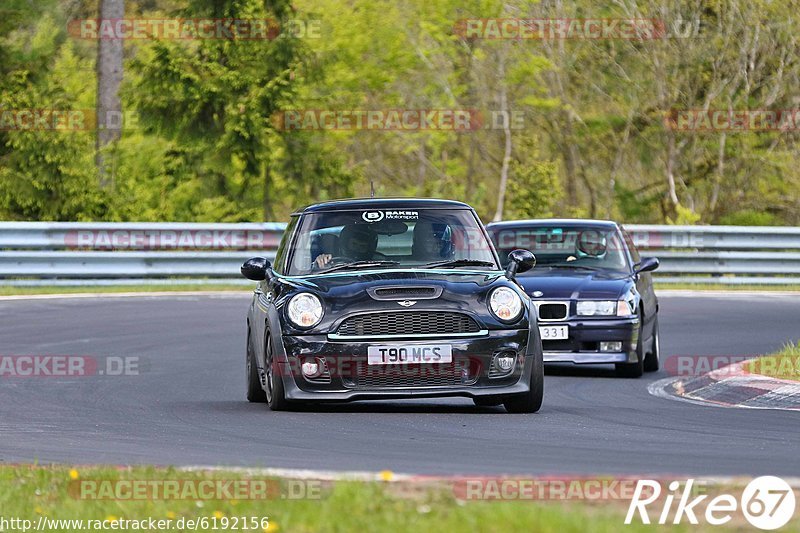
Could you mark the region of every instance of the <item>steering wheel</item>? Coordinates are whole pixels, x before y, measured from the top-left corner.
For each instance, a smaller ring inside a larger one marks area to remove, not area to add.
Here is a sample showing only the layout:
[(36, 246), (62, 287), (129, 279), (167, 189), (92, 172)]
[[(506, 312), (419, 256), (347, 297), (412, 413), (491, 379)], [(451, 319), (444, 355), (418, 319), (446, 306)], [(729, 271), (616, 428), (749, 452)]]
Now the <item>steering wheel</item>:
[[(329, 267), (333, 265), (343, 264), (355, 262), (356, 260), (350, 257), (344, 256), (332, 256), (325, 266), (321, 267), (317, 266), (316, 261), (312, 263), (312, 270), (316, 270)], [(378, 252), (374, 252), (372, 260), (378, 261), (385, 260), (387, 256), (385, 254)]]
[(328, 265), (333, 264), (343, 263), (354, 262), (355, 260), (349, 257), (345, 256), (334, 256), (328, 261)]

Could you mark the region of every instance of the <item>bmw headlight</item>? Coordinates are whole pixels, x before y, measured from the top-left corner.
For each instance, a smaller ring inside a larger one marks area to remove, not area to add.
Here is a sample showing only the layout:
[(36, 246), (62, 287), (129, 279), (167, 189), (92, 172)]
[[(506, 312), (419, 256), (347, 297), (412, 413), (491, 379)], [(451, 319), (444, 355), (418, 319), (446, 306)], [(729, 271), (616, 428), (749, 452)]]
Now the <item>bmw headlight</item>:
[(323, 308), (320, 299), (311, 293), (304, 292), (293, 296), (289, 301), (287, 307), (287, 315), (291, 322), (297, 326), (303, 328), (309, 328), (319, 323), (323, 314)]
[(617, 314), (617, 301), (607, 301), (585, 300), (583, 301), (578, 301), (576, 310), (579, 316), (612, 316)]
[(507, 322), (511, 322), (517, 319), (522, 314), (523, 302), (517, 292), (507, 287), (499, 287), (492, 292), (489, 299), (489, 308), (496, 317), (502, 321)]
[(629, 316), (633, 314), (635, 304), (633, 300), (629, 299), (618, 300), (620, 301), (612, 300), (607, 301), (587, 300), (577, 302), (576, 311), (579, 316)]

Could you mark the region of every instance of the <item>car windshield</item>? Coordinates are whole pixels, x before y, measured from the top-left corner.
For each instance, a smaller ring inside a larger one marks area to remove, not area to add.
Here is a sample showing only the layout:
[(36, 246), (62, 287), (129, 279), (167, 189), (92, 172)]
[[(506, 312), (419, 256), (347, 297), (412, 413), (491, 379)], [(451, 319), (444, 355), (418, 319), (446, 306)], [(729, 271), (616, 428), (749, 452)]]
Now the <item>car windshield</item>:
[(625, 271), (628, 267), (628, 263), (624, 245), (617, 231), (588, 226), (576, 227), (550, 226), (493, 229), (490, 233), (502, 261), (507, 262), (507, 253), (516, 248), (529, 249), (536, 257), (537, 270), (543, 267), (576, 269)]
[(314, 213), (303, 215), (298, 227), (288, 271), (289, 276), (372, 268), (443, 268), (500, 269), (491, 246), (474, 213), (465, 209), (424, 209), (398, 210), (351, 210)]

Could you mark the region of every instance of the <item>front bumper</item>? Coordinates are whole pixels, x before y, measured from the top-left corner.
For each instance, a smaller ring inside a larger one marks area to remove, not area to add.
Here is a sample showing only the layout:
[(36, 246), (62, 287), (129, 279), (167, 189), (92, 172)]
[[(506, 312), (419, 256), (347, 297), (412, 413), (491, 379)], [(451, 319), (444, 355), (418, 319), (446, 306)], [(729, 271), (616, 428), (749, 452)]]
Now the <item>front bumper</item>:
[[(454, 396), (471, 397), (508, 395), (524, 393), (529, 390), (533, 356), (538, 347), (535, 337), (528, 329), (518, 330), (494, 330), (477, 337), (407, 339), (333, 340), (324, 335), (298, 336), (284, 335), (279, 349), (284, 349), (280, 368), (287, 399), (310, 401), (347, 401), (378, 398), (387, 399)], [(452, 364), (367, 365), (367, 346), (382, 345), (412, 346), (417, 344), (449, 344), (452, 348)], [(491, 362), (498, 352), (513, 352), (516, 356), (516, 363), (509, 373), (499, 374)], [(321, 379), (309, 379), (300, 371), (303, 361), (324, 361), (328, 374)]]
[[(622, 363), (637, 363), (636, 349), (639, 333), (639, 319), (635, 317), (626, 318), (610, 317), (606, 319), (593, 318), (587, 319), (576, 318), (568, 320), (540, 322), (539, 326), (548, 326), (565, 325), (569, 326), (569, 337), (565, 340), (542, 341), (543, 347), (544, 362), (567, 362), (579, 364)], [(604, 352), (599, 350), (601, 341), (622, 342), (622, 350), (618, 352)]]

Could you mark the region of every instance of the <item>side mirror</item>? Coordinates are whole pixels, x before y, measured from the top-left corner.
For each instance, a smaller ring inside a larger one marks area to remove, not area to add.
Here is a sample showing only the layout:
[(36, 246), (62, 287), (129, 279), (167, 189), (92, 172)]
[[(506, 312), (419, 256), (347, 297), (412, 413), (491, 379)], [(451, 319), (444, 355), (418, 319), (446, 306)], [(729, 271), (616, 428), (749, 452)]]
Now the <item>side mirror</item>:
[(242, 275), (248, 279), (255, 281), (263, 281), (269, 277), (271, 265), (267, 259), (263, 257), (256, 257), (249, 259), (242, 265), (240, 270)]
[(534, 254), (528, 250), (520, 249), (515, 249), (508, 254), (508, 264), (506, 270), (506, 277), (509, 279), (514, 279), (517, 273), (525, 272), (535, 267), (536, 261)]
[(660, 263), (658, 259), (654, 257), (647, 258), (643, 258), (637, 265), (634, 265), (634, 274), (638, 274), (644, 272), (654, 271), (659, 267)]

